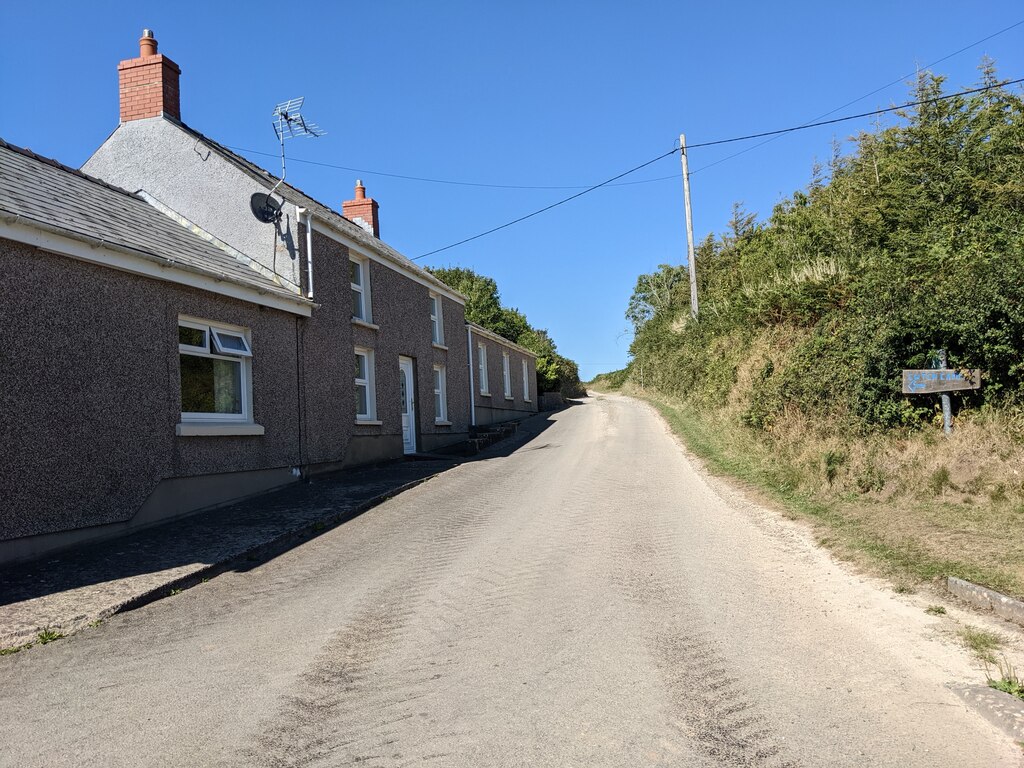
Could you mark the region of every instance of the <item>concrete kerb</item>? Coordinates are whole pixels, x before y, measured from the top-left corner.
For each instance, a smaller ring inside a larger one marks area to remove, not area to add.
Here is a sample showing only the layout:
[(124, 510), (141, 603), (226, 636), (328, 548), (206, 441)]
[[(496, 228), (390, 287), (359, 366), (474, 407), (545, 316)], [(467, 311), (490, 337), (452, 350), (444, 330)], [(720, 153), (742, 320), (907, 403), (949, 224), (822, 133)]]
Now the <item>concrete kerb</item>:
[[(196, 563), (185, 572), (181, 568), (162, 579), (157, 573), (135, 593), (113, 594), (95, 604), (68, 606), (62, 614), (45, 610), (37, 617), (32, 617), (32, 609), (28, 610), (28, 620), (17, 621), (6, 631), (0, 625), (0, 649), (16, 648), (34, 644), (38, 633), (44, 629), (57, 631), (66, 637), (117, 614), (127, 612), (190, 588), (229, 570), (253, 566), (255, 561), (270, 559), (359, 515), (391, 498), (427, 481), (467, 460), (454, 457), (446, 458), (449, 464), (424, 476), (390, 487), (382, 488), (380, 493), (350, 506), (335, 507), (321, 514), (315, 512), (293, 527), (271, 534), (269, 538), (252, 543), (239, 542), (239, 548), (218, 553), (208, 562)], [(521, 420), (515, 433), (485, 448), (469, 461), (493, 459), (512, 452), (539, 434), (549, 425), (552, 414), (541, 412)]]
[(208, 564), (195, 571), (152, 588), (111, 609), (103, 618), (139, 608), (169, 595), (172, 591), (188, 589), (208, 578), (230, 570), (240, 564), (254, 560), (268, 559), (294, 548), (298, 544), (312, 539), (406, 491), (430, 480), (441, 473), (435, 473), (396, 487), (343, 511), (334, 511), (320, 518), (303, 524), (229, 556), (215, 563)]
[[(434, 478), (442, 472), (437, 472), (394, 487), (346, 509), (334, 511), (277, 534), (271, 538), (227, 555), (214, 562), (200, 565), (189, 573), (171, 578), (149, 587), (125, 600), (107, 605), (99, 609), (80, 613), (64, 622), (48, 625), (45, 629), (59, 631), (63, 637), (69, 637), (89, 626), (118, 614), (131, 611), (190, 588), (215, 576), (252, 561), (270, 559), (322, 534), (402, 493)], [(36, 633), (43, 628), (38, 626), (32, 633), (4, 636), (3, 648), (14, 648), (35, 645)]]
[(1003, 618), (1024, 627), (1024, 602), (1007, 596), (993, 590), (980, 586), (959, 578), (950, 576), (947, 580), (947, 590), (952, 594), (979, 609), (990, 611)]

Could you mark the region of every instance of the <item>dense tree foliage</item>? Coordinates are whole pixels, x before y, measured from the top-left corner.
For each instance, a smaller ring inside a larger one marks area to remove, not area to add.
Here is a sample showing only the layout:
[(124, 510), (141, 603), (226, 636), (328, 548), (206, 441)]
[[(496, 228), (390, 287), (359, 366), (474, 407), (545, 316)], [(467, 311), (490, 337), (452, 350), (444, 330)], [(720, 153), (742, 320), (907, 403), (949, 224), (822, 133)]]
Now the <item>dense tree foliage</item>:
[[(700, 319), (690, 320), (687, 269), (667, 265), (639, 278), (626, 315), (635, 328), (630, 375), (635, 381), (642, 366), (646, 384), (710, 407), (725, 404), (753, 350), (760, 350), (744, 420), (756, 428), (767, 428), (790, 407), (815, 417), (837, 418), (865, 429), (915, 425), (932, 415), (933, 399), (904, 397), (900, 392), (900, 369), (927, 366), (934, 349), (947, 348), (950, 366), (983, 369), (983, 390), (957, 399), (960, 404), (1024, 402), (1024, 103), (1018, 95), (999, 86), (983, 92), (926, 103), (900, 113), (900, 124), (861, 133), (851, 154), (835, 152), (827, 168), (816, 168), (809, 186), (778, 205), (762, 224), (737, 206), (728, 234), (705, 239), (697, 249)], [(943, 78), (924, 73), (913, 88), (913, 101), (925, 101), (943, 95)], [(998, 86), (994, 68), (986, 61), (981, 69), (983, 85)], [(766, 338), (776, 345), (764, 352)]]
[(576, 363), (558, 354), (555, 343), (546, 330), (532, 327), (523, 313), (516, 309), (503, 306), (496, 282), (492, 278), (481, 275), (467, 268), (452, 267), (448, 268), (430, 268), (430, 272), (454, 289), (467, 297), (465, 308), (466, 319), (499, 334), (537, 354), (536, 362), (538, 391), (545, 392), (560, 391), (564, 396), (575, 397), (583, 394)]

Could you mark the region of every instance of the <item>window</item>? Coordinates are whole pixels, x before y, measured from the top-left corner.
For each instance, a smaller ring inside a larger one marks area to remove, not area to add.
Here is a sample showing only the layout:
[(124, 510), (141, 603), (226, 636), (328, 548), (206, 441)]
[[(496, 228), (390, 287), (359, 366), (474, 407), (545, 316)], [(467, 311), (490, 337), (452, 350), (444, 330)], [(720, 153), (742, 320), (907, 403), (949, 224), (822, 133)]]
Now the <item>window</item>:
[(356, 420), (371, 421), (375, 419), (374, 357), (372, 350), (361, 348), (355, 348), (355, 378), (356, 408)]
[(489, 390), (487, 378), (487, 351), (486, 346), (482, 343), (478, 343), (478, 367), (479, 389), (480, 394), (485, 395), (489, 395)]
[(444, 345), (442, 310), (440, 297), (434, 294), (430, 294), (430, 317), (432, 329), (432, 340), (434, 344), (440, 345)]
[(446, 371), (444, 365), (435, 365), (433, 368), (433, 375), (435, 414), (435, 422), (440, 423), (447, 423)]
[(182, 421), (225, 422), (247, 422), (251, 420), (251, 349), (246, 330), (222, 327), (196, 320), (179, 319), (179, 360)]
[(503, 385), (505, 398), (512, 399), (512, 390), (510, 368), (510, 359), (508, 351), (503, 351)]
[(369, 268), (367, 262), (350, 258), (352, 299), (353, 303), (352, 314), (353, 318), (369, 323), (371, 318), (369, 279)]
[(527, 360), (523, 358), (522, 362), (522, 368), (523, 396), (525, 402), (530, 402), (529, 371)]

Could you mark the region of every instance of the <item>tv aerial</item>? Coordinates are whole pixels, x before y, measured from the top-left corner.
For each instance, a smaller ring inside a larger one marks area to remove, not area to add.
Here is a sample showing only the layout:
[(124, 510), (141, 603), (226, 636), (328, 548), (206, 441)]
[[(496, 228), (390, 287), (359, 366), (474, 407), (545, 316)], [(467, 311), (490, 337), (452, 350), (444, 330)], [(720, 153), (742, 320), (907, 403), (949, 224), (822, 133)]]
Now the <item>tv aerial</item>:
[(300, 112), (304, 102), (304, 96), (279, 103), (275, 108), (273, 114), (273, 127), (280, 144), (281, 168), (281, 176), (269, 193), (257, 193), (251, 196), (251, 209), (256, 218), (264, 223), (275, 223), (280, 220), (283, 200), (274, 200), (273, 196), (286, 178), (285, 140), (291, 138), (324, 136), (326, 132), (314, 123), (307, 121)]

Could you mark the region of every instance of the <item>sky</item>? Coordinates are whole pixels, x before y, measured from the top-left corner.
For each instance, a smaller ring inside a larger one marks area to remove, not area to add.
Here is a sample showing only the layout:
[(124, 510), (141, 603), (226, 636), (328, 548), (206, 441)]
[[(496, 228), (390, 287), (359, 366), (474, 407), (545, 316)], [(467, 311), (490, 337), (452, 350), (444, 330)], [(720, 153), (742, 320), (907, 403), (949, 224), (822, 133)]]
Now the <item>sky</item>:
[[(118, 124), (117, 62), (137, 55), (142, 28), (153, 29), (161, 52), (181, 66), (182, 121), (277, 173), (281, 171), (270, 117), (275, 103), (304, 95), (304, 114), (328, 132), (321, 138), (288, 141), (288, 182), (337, 210), (360, 178), (380, 205), (381, 238), (412, 259), (530, 213), (672, 150), (683, 132), (689, 145), (803, 124), (831, 112), (834, 117), (893, 106), (909, 100), (908, 77), (928, 65), (955, 91), (977, 84), (980, 57), (990, 55), (1003, 79), (1024, 78), (1024, 24), (999, 32), (1024, 20), (1024, 4), (1016, 2), (746, 2), (717, 3), (524, 0), (509, 3), (393, 0), (322, 2), (5, 2), (0, 37), (0, 138), (79, 167)], [(579, 362), (582, 379), (626, 365), (631, 334), (624, 313), (638, 274), (687, 261), (681, 171), (677, 153), (620, 180), (633, 183), (604, 187), (506, 229), (419, 260), (425, 266), (464, 266), (496, 279), (504, 303), (523, 311), (533, 326), (548, 329), (562, 354)], [(834, 139), (844, 143), (874, 120), (864, 119), (792, 133), (731, 158), (757, 141), (691, 150), (689, 154), (695, 239), (725, 230), (735, 201), (764, 220), (775, 205), (808, 183), (814, 161), (828, 162)]]

